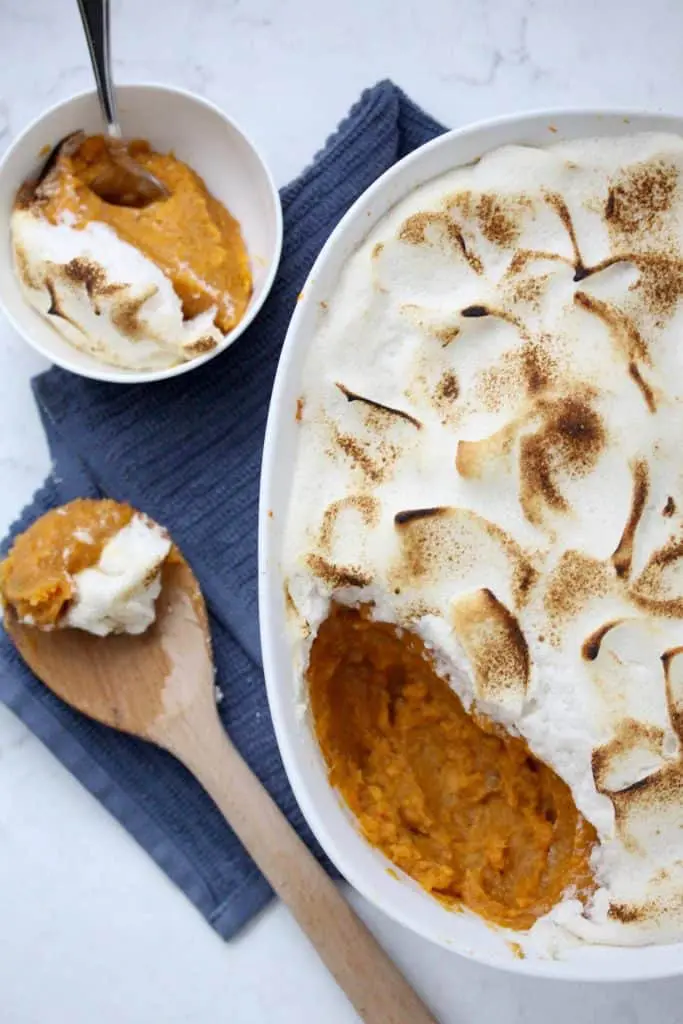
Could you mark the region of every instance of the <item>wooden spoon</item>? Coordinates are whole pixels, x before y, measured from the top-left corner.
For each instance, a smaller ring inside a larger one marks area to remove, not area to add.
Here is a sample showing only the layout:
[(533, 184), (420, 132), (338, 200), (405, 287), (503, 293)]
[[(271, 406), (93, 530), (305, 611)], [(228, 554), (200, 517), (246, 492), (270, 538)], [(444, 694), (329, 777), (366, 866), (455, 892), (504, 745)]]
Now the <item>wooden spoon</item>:
[(5, 611), (5, 627), (28, 666), (60, 698), (83, 713), (107, 725), (153, 742), (176, 756), (202, 784), (271, 885), (286, 904), (357, 1011), (367, 1024), (437, 1024), (433, 1017), (303, 843), (228, 738), (217, 714), (214, 690), (214, 672), (206, 607), (197, 581), (185, 560), (166, 562), (155, 624), (141, 636), (125, 634), (101, 638), (72, 628), (47, 632), (20, 623), (10, 608)]

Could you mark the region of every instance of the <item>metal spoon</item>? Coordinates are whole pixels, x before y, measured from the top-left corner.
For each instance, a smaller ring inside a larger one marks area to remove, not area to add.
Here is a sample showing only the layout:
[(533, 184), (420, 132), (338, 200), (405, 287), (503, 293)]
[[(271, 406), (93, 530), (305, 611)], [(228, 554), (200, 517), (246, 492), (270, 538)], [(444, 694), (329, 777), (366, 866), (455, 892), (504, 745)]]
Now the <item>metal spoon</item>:
[(155, 743), (177, 757), (201, 783), (272, 886), (287, 906), (366, 1024), (437, 1024), (435, 1019), (315, 859), (228, 738), (217, 714), (214, 691), (214, 671), (207, 615), (199, 584), (183, 558), (165, 563), (155, 623), (142, 635), (121, 634), (102, 638), (70, 628), (45, 632), (19, 622), (12, 608), (5, 609), (4, 626), (29, 668), (59, 697), (79, 711), (105, 724)]
[(104, 200), (115, 205), (141, 207), (168, 196), (170, 192), (155, 176), (135, 162), (128, 154), (124, 143), (118, 119), (111, 67), (110, 40), (110, 0), (77, 0), (88, 45), (97, 87), (98, 96), (108, 139), (107, 149), (111, 162), (90, 185), (91, 189)]

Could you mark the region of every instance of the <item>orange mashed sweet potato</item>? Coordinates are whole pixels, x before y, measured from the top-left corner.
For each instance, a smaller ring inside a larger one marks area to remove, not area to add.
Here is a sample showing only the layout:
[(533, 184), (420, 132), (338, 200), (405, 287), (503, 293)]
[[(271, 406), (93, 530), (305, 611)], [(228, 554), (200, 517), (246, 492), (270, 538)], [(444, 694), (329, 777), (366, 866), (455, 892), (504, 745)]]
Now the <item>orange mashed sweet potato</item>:
[(109, 500), (79, 499), (46, 513), (17, 538), (8, 556), (0, 566), (0, 592), (4, 605), (12, 608), (19, 619), (43, 628), (56, 625), (73, 594), (72, 576), (97, 563), (104, 544), (131, 520), (134, 510), (128, 505)]
[(487, 720), (467, 714), (459, 698), (434, 669), (418, 636), (371, 620), (367, 610), (336, 606), (321, 626), (312, 647), (307, 677), (314, 727), (333, 783), (357, 818), (364, 836), (393, 862), (439, 900), (456, 907), (463, 905), (497, 925), (525, 931), (571, 890), (584, 899), (595, 889), (588, 860), (597, 834), (577, 811), (569, 788), (550, 768), (532, 756), (526, 744)]
[(219, 201), (210, 194), (202, 178), (186, 164), (173, 155), (154, 152), (146, 141), (137, 140), (126, 144), (129, 156), (153, 174), (168, 188), (170, 195), (141, 208), (115, 205), (103, 200), (89, 186), (99, 178), (111, 181), (116, 172), (102, 136), (90, 136), (72, 153), (66, 148), (60, 155), (42, 206), (42, 213), (55, 224), (64, 217), (76, 228), (97, 221), (109, 225), (122, 240), (132, 245), (156, 264), (171, 281), (182, 303), (184, 315), (188, 319), (216, 305), (215, 324), (224, 334), (236, 325), (243, 315), (253, 290), (248, 256), (238, 222)]

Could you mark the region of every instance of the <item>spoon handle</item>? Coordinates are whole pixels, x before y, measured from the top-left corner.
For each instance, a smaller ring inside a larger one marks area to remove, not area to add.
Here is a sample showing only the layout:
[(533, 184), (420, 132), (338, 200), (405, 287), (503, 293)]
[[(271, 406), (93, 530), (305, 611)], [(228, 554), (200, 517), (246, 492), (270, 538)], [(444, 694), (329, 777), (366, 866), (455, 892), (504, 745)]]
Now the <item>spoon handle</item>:
[(122, 137), (118, 121), (111, 67), (110, 38), (110, 0), (78, 0), (78, 4), (96, 81), (99, 102), (109, 136), (117, 138)]
[(244, 846), (276, 892), (286, 904), (365, 1024), (438, 1024), (435, 1019), (307, 848), (228, 738), (212, 705), (202, 701), (168, 724), (157, 741), (175, 754), (195, 776), (212, 798)]

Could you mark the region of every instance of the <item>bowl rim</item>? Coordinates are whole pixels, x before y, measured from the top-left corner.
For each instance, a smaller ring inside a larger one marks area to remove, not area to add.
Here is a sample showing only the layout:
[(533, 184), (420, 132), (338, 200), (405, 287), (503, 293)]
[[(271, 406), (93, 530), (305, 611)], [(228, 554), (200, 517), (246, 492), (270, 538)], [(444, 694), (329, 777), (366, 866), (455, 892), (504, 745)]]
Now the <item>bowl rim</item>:
[[(283, 416), (288, 415), (284, 400), (295, 353), (311, 343), (311, 335), (305, 336), (300, 327), (311, 305), (325, 297), (317, 294), (317, 279), (360, 214), (374, 204), (368, 231), (398, 202), (410, 192), (401, 192), (384, 202), (390, 183), (412, 165), (421, 163), (433, 150), (498, 129), (519, 127), (519, 135), (545, 121), (550, 132), (554, 123), (585, 119), (594, 122), (602, 118), (612, 122), (623, 119), (624, 133), (660, 130), (683, 135), (683, 116), (673, 113), (634, 108), (557, 107), (532, 109), (479, 120), (447, 131), (417, 148), (380, 175), (355, 201), (332, 231), (309, 271), (284, 339), (273, 386), (265, 433), (260, 482), (258, 542), (258, 589), (260, 634), (264, 675), (271, 716), (279, 749), (291, 788), (306, 820), (325, 853), (359, 894), (400, 925), (428, 940), (466, 958), (514, 974), (553, 980), (603, 983), (660, 979), (683, 975), (683, 943), (653, 944), (635, 950), (647, 949), (655, 955), (643, 963), (643, 957), (629, 956), (634, 947), (585, 944), (581, 947), (591, 962), (533, 958), (501, 960), (483, 950), (457, 947), (414, 920), (402, 907), (378, 897), (362, 869), (357, 871), (338, 851), (325, 819), (298, 766), (295, 754), (296, 736), (287, 723), (282, 709), (292, 691), (284, 682), (284, 674), (291, 667), (282, 668), (276, 655), (275, 589), (282, 593), (280, 550), (273, 527), (274, 516), (286, 518), (288, 496), (278, 493), (274, 470), (279, 457), (279, 434)], [(656, 961), (656, 950), (678, 952), (673, 956)], [(491, 146), (483, 145), (479, 155), (511, 142), (499, 142)], [(413, 189), (436, 177), (440, 172), (422, 177)], [(641, 121), (660, 122), (661, 128), (638, 126)], [(610, 961), (598, 966), (595, 961), (607, 955)], [(619, 953), (625, 953), (623, 965), (619, 962)], [(582, 137), (598, 134), (589, 130)], [(469, 160), (451, 166), (464, 166)]]
[[(164, 93), (184, 98), (204, 107), (217, 115), (243, 139), (262, 168), (273, 202), (275, 237), (273, 252), (268, 271), (264, 278), (260, 295), (236, 326), (226, 335), (224, 341), (210, 352), (168, 368), (146, 371), (121, 369), (104, 363), (90, 367), (77, 367), (67, 359), (55, 354), (33, 338), (8, 310), (0, 293), (0, 308), (16, 333), (31, 347), (50, 362), (78, 376), (107, 383), (124, 384), (153, 383), (182, 375), (203, 365), (223, 353), (237, 341), (258, 315), (272, 288), (281, 258), (283, 242), (283, 216), (280, 194), (269, 166), (258, 146), (240, 124), (212, 101), (188, 89), (156, 81), (126, 81), (115, 85), (119, 96), (130, 90)], [(83, 99), (96, 97), (95, 86), (79, 91), (54, 103), (33, 118), (12, 140), (0, 158), (0, 180), (12, 155), (24, 144), (26, 137), (44, 121), (59, 111)]]

